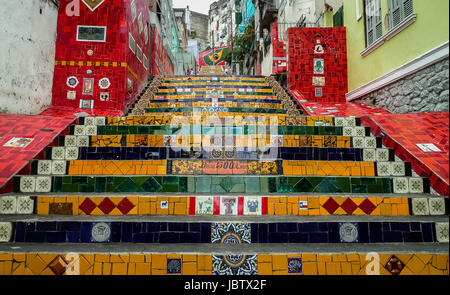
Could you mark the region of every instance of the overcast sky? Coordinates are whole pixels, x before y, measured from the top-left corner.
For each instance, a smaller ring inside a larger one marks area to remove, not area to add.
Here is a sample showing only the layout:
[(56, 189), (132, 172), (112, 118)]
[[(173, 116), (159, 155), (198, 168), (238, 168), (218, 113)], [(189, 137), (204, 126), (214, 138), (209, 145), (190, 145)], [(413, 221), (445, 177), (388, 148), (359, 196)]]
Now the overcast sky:
[(209, 8), (210, 4), (214, 2), (214, 0), (173, 0), (173, 7), (176, 8), (186, 8), (187, 5), (189, 5), (190, 10), (193, 11), (208, 15)]

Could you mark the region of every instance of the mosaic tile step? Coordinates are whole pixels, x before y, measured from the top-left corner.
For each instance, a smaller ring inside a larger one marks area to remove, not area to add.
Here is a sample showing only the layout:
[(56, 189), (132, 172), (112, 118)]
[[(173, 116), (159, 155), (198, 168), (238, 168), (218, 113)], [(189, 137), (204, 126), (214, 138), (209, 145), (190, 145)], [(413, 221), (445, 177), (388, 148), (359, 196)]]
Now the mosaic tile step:
[(187, 177), (181, 176), (143, 176), (137, 177), (129, 176), (113, 176), (105, 177), (95, 176), (15, 176), (13, 180), (13, 192), (31, 193), (36, 192), (45, 193), (56, 192), (79, 193), (126, 193), (130, 192), (169, 193), (235, 193), (254, 194), (277, 193), (300, 193), (304, 192), (319, 193), (346, 193), (359, 194), (363, 193), (376, 194), (390, 193), (399, 194), (415, 193), (420, 194), (430, 192), (429, 181), (425, 178), (418, 178), (398, 177), (392, 178), (370, 177), (302, 177), (268, 176), (250, 177), (234, 176), (230, 177), (210, 176)]
[[(264, 102), (266, 99), (268, 102), (277, 101), (281, 102), (278, 97), (274, 94), (265, 93), (261, 95), (240, 94), (235, 92), (231, 93), (224, 94), (226, 93), (221, 93), (217, 95), (217, 99), (220, 100), (225, 99), (231, 101), (240, 101), (245, 100), (248, 102)], [(156, 94), (151, 101), (156, 101), (163, 100), (167, 102), (176, 101), (182, 102), (183, 101), (188, 101), (192, 100), (197, 101), (211, 101), (211, 97), (207, 98), (207, 92), (191, 92), (193, 93), (179, 94), (170, 93), (162, 94)]]
[(276, 114), (285, 114), (287, 110), (281, 109), (259, 108), (250, 108), (228, 107), (214, 107), (211, 106), (207, 107), (203, 107), (199, 108), (195, 107), (168, 108), (146, 108), (145, 111), (147, 113), (171, 113), (169, 112), (178, 113), (204, 112), (221, 113), (253, 113)]
[[(216, 127), (212, 126), (192, 125), (172, 126), (168, 125), (158, 126), (150, 126), (146, 125), (136, 126), (124, 126), (104, 125), (100, 126), (92, 125), (74, 125), (70, 127), (70, 135), (126, 135), (130, 134), (143, 135), (241, 135), (262, 134), (285, 135), (321, 135), (348, 136), (348, 130), (343, 128), (352, 128), (350, 127), (320, 126), (260, 126), (256, 125), (234, 126), (224, 126)], [(360, 135), (353, 140), (353, 145), (366, 148), (382, 148), (382, 137), (370, 137), (370, 129), (367, 127), (355, 127), (360, 129)], [(356, 139), (360, 139), (361, 143), (357, 143)]]
[(201, 243), (205, 244), (216, 243), (228, 244), (257, 243), (439, 243), (448, 243), (449, 226), (448, 222), (432, 221), (433, 222), (419, 221), (399, 222), (395, 221), (343, 222), (250, 222), (163, 222), (103, 221), (74, 220), (68, 221), (50, 221), (15, 220), (0, 223), (3, 235), (0, 236), (1, 242), (20, 243), (142, 243)]
[[(217, 98), (217, 103), (227, 107), (231, 102), (233, 105), (246, 104), (260, 104), (261, 107), (264, 107), (265, 104), (276, 104), (281, 106), (282, 102), (280, 100), (273, 98), (275, 99), (264, 98), (266, 99), (250, 98), (237, 98), (233, 97), (229, 97)], [(178, 99), (174, 98), (169, 100), (163, 96), (161, 97), (156, 95), (155, 98), (151, 100), (151, 103), (164, 103), (169, 105), (174, 103), (183, 104), (192, 104), (192, 106), (196, 106), (196, 103), (207, 104), (211, 105), (212, 101), (211, 99), (205, 102), (205, 97), (199, 96), (192, 98), (180, 98)]]
[[(286, 135), (257, 135), (216, 136), (214, 135), (112, 135), (90, 136), (60, 136), (60, 145), (68, 147), (84, 146), (101, 147), (118, 147), (122, 146), (135, 147), (143, 146), (156, 147), (191, 147), (202, 148), (209, 147), (220, 148), (224, 146), (233, 146), (237, 148), (251, 147), (264, 153), (269, 147), (281, 146), (282, 147), (318, 147), (341, 148), (352, 148), (352, 137), (348, 136), (318, 136)], [(376, 160), (378, 150), (385, 151), (389, 151), (386, 149), (366, 149), (366, 154), (363, 160), (370, 161)]]
[[(227, 96), (231, 95), (240, 97), (245, 98), (253, 96), (270, 96), (271, 99), (276, 95), (273, 91), (272, 88), (268, 89), (253, 89), (243, 90), (230, 88), (225, 91), (220, 92), (219, 96), (223, 95)], [(158, 96), (161, 95), (176, 95), (176, 96), (180, 95), (184, 96), (185, 95), (207, 95), (210, 88), (179, 88), (177, 89), (159, 89), (156, 95)], [(262, 97), (258, 97), (259, 99)], [(191, 97), (186, 97), (189, 98)]]
[(181, 108), (190, 107), (199, 108), (215, 106), (215, 107), (224, 108), (224, 107), (228, 108), (232, 107), (237, 108), (260, 108), (277, 109), (281, 109), (284, 107), (279, 100), (275, 103), (271, 103), (265, 100), (264, 103), (250, 102), (247, 103), (243, 102), (213, 102), (209, 101), (207, 102), (203, 101), (189, 102), (166, 102), (168, 101), (158, 102), (153, 101), (147, 106), (150, 108)]
[[(321, 126), (334, 126), (332, 117), (306, 117), (302, 116), (296, 117), (290, 117), (282, 115), (275, 116), (273, 115), (265, 117), (249, 116), (235, 116), (231, 118), (218, 117), (222, 126), (269, 125), (280, 125)], [(117, 117), (110, 117), (106, 118), (102, 117), (96, 117), (79, 118), (79, 125), (125, 125), (132, 126), (153, 125), (157, 126), (174, 124), (179, 121), (174, 120), (173, 116), (160, 116), (139, 116)], [(217, 118), (196, 116), (184, 118), (192, 125), (198, 125), (217, 124), (218, 122)], [(355, 124), (359, 127), (360, 121), (356, 120)]]
[(270, 85), (261, 81), (257, 82), (236, 82), (216, 81), (198, 80), (194, 82), (192, 81), (187, 81), (179, 82), (175, 81), (167, 82), (161, 84), (161, 87), (177, 87), (181, 86), (188, 87), (198, 87), (213, 86), (217, 87), (228, 86), (241, 86), (250, 87), (254, 86), (259, 87), (259, 86), (264, 87), (266, 87)]
[[(180, 76), (172, 75), (167, 75), (166, 77), (165, 75), (165, 80), (186, 80), (193, 79), (191, 80), (199, 79), (203, 79), (207, 78), (209, 79), (213, 79), (217, 78), (217, 79), (238, 80), (242, 80), (240, 79), (247, 80), (258, 80), (265, 81), (266, 77), (265, 76), (261, 76), (255, 75), (257, 76), (242, 75), (234, 76), (214, 75), (204, 75), (188, 76), (178, 75)], [(202, 69), (204, 68), (203, 66)]]
[(448, 216), (449, 210), (449, 199), (439, 197), (353, 197), (303, 196), (229, 196), (225, 197), (215, 196), (166, 196), (162, 197), (150, 196), (93, 197), (79, 196), (38, 196), (34, 197), (24, 196), (2, 196), (0, 200), (0, 214), (6, 215), (11, 214), (65, 215), (166, 215), (185, 216), (189, 215), (206, 216), (261, 216), (266, 215), (289, 216), (321, 216), (334, 215), (345, 216), (349, 215), (394, 216)]
[[(30, 165), (30, 173), (25, 175), (144, 175), (267, 175), (290, 175), (313, 176), (406, 176), (405, 166), (403, 162), (382, 163), (368, 162), (338, 161), (298, 161), (278, 160), (274, 161), (244, 160), (220, 160), (214, 159), (204, 160), (187, 160), (74, 160), (69, 161), (61, 160), (33, 160)], [(403, 173), (394, 173), (391, 168), (392, 164), (396, 166), (402, 165)], [(377, 170), (381, 167), (385, 167), (387, 171)]]
[(375, 258), (369, 251), (352, 252), (342, 254), (335, 251), (325, 254), (310, 253), (305, 251), (293, 251), (288, 253), (270, 254), (248, 254), (244, 251), (238, 255), (227, 255), (223, 253), (187, 254), (170, 254), (166, 251), (160, 252), (153, 251), (133, 253), (121, 253), (117, 251), (113, 254), (102, 251), (93, 252), (87, 251), (74, 251), (70, 254), (56, 251), (41, 253), (36, 250), (29, 252), (21, 252), (7, 251), (0, 253), (0, 275), (40, 275), (44, 276), (63, 275), (142, 275), (261, 275), (407, 275), (449, 275), (449, 261), (448, 254), (443, 254), (436, 251), (424, 255), (413, 251), (400, 252), (395, 250), (379, 255)]

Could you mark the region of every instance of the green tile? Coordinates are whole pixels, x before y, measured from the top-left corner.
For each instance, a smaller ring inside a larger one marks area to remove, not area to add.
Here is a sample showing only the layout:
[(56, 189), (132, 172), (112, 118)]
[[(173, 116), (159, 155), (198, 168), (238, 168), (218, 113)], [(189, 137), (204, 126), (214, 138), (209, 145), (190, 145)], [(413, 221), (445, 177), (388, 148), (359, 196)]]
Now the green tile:
[(367, 188), (367, 186), (365, 185), (356, 185), (352, 184), (352, 193), (368, 193)]
[(261, 186), (261, 193), (269, 193), (269, 178), (265, 177), (261, 177), (263, 178), (260, 178)]
[(221, 182), (220, 185), (226, 192), (230, 192), (234, 185), (232, 181), (229, 177), (224, 177)]
[(196, 191), (195, 178), (193, 177), (187, 177), (187, 191), (190, 193), (195, 193)]
[(228, 192), (224, 190), (220, 185), (220, 184), (216, 184), (211, 185), (211, 193), (225, 193)]
[(202, 176), (204, 177), (197, 177), (195, 178), (196, 182), (196, 187), (195, 191), (198, 193), (202, 193), (200, 192), (206, 193), (210, 192), (211, 188), (211, 177), (206, 177)]
[(106, 178), (104, 177), (98, 177), (96, 180), (95, 184), (94, 189), (96, 193), (100, 193), (105, 192), (106, 186)]
[(246, 177), (245, 179), (244, 177), (245, 185), (245, 193), (259, 193), (260, 191), (260, 182), (258, 177)]
[(245, 191), (245, 187), (246, 187), (244, 183), (237, 183), (239, 184), (234, 184), (231, 190), (229, 191), (232, 193), (246, 192)]
[(139, 187), (133, 180), (128, 177), (124, 178), (123, 178), (121, 183), (117, 186), (116, 187), (119, 192), (137, 192)]
[(63, 183), (67, 183), (80, 184), (86, 184), (87, 182), (87, 178), (89, 177), (83, 176), (72, 176), (72, 178), (70, 182), (64, 182), (63, 180)]
[(81, 193), (85, 192), (89, 192), (90, 193), (95, 192), (95, 186), (90, 184), (79, 184), (79, 192)]
[(302, 178), (298, 183), (294, 185), (293, 190), (295, 192), (313, 192), (315, 186), (311, 184), (311, 182), (306, 178)]
[(276, 193), (278, 191), (277, 186), (277, 178), (275, 177), (270, 177), (268, 178), (269, 180), (269, 192), (272, 193)]
[(148, 177), (148, 179), (140, 186), (142, 191), (145, 192), (159, 192), (162, 190), (161, 181), (158, 181), (157, 177)]
[(337, 183), (335, 179), (331, 178), (326, 178), (326, 177), (322, 179), (321, 183), (320, 183), (315, 187), (314, 192), (325, 193), (336, 193), (343, 192), (337, 185)]
[(188, 188), (187, 177), (179, 177), (179, 189), (178, 187), (179, 192), (188, 192)]

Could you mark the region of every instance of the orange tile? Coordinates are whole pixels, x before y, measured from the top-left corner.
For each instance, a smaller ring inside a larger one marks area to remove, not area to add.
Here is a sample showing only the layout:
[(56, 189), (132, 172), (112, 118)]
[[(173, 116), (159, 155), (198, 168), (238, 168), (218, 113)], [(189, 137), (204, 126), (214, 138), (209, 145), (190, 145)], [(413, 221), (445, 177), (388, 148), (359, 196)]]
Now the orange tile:
[(182, 274), (185, 275), (197, 275), (197, 263), (193, 262), (191, 262), (187, 263), (183, 262), (182, 269)]
[(326, 262), (326, 274), (329, 275), (341, 275), (341, 264), (337, 262)]
[(110, 263), (103, 263), (103, 268), (102, 275), (111, 275), (111, 270), (112, 264)]
[(347, 262), (341, 262), (341, 269), (342, 275), (352, 275), (352, 272), (351, 263)]
[(317, 274), (320, 275), (326, 275), (327, 273), (326, 271), (326, 267), (325, 262), (317, 262)]
[(273, 270), (286, 270), (287, 272), (287, 255), (272, 255), (272, 260)]
[(303, 274), (306, 275), (316, 275), (318, 274), (318, 270), (317, 263), (315, 262), (303, 262)]
[(271, 263), (259, 263), (258, 261), (258, 275), (271, 275), (273, 274), (272, 265)]
[(150, 275), (151, 273), (151, 267), (150, 263), (146, 263), (138, 262), (135, 267), (135, 274), (138, 275)]

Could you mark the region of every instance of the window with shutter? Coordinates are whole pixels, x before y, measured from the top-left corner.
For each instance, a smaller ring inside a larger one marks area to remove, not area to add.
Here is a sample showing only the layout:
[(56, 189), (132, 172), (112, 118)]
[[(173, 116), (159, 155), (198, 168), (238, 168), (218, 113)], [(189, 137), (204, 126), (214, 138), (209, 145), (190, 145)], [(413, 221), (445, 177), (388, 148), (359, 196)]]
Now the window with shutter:
[(412, 14), (413, 14), (413, 0), (390, 0), (388, 1), (389, 9), (389, 29), (391, 29), (397, 26), (406, 18)]
[(365, 0), (365, 9), (366, 31), (366, 39), (367, 47), (374, 43), (377, 40), (382, 37), (382, 24), (381, 9), (380, 0)]

